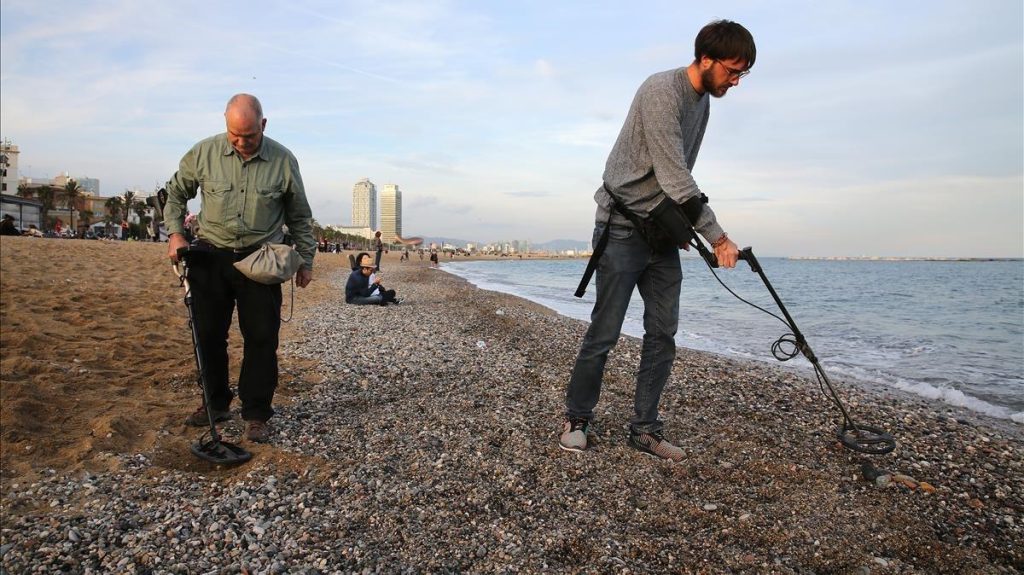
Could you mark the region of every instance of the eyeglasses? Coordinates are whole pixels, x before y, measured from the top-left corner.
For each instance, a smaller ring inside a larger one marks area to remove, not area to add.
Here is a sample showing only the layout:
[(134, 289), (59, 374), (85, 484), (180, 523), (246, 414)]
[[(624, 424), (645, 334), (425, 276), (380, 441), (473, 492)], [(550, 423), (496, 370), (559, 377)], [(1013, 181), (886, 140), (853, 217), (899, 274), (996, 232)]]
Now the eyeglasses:
[(750, 73), (750, 69), (740, 70), (734, 69), (726, 65), (719, 60), (715, 59), (714, 61), (722, 66), (728, 73), (730, 78), (738, 79), (742, 78), (746, 76)]
[(362, 266), (361, 269), (364, 270), (369, 270), (373, 271), (375, 268), (372, 266)]

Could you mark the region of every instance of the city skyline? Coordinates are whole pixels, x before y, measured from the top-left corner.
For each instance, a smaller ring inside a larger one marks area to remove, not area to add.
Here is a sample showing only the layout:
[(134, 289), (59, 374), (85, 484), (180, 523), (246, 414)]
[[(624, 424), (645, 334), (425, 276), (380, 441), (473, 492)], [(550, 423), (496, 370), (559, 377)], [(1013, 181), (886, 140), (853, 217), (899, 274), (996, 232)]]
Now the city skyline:
[[(782, 1), (768, 4), (728, 1), (702, 6), (655, 0), (638, 5), (608, 2), (481, 4), (454, 1), (390, 2), (198, 3), (6, 0), (0, 6), (0, 135), (20, 147), (22, 175), (48, 180), (63, 172), (99, 179), (104, 195), (158, 188), (173, 174), (181, 157), (196, 141), (224, 130), (222, 111), (230, 95), (245, 91), (260, 97), (268, 120), (266, 133), (296, 154), (315, 219), (328, 224), (352, 210), (351, 184), (367, 174), (408, 187), (403, 226), (414, 235), (457, 237), (484, 242), (513, 237), (541, 243), (556, 239), (589, 240), (594, 222), (594, 193), (636, 88), (652, 73), (689, 64), (694, 36), (707, 21), (727, 17), (749, 27), (759, 47), (755, 67), (727, 97), (711, 101), (711, 119), (693, 174), (731, 238), (768, 256), (1023, 257), (1024, 237), (1024, 8), (1019, 1), (851, 2)], [(595, 41), (595, 31), (614, 32), (641, 20), (645, 29), (628, 43)], [(181, 35), (218, 41), (180, 42)], [(54, 12), (73, 27), (54, 23)]]

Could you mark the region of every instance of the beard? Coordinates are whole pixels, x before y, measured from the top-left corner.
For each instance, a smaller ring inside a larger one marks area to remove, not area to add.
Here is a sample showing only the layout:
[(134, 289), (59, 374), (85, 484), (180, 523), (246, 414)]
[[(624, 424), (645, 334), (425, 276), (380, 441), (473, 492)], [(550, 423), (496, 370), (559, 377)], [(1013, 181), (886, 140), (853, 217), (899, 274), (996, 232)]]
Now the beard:
[(719, 98), (723, 97), (731, 86), (731, 83), (727, 82), (723, 84), (714, 84), (713, 75), (710, 68), (701, 73), (701, 86), (705, 93), (709, 93), (714, 97)]

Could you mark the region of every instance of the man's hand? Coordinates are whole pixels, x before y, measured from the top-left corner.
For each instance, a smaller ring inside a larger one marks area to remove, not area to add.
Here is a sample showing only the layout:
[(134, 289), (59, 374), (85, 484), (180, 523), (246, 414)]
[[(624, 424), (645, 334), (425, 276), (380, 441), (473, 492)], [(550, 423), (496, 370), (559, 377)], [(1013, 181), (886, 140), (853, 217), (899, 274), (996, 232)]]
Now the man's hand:
[(169, 236), (168, 247), (168, 256), (175, 264), (179, 263), (177, 253), (180, 248), (187, 248), (189, 244), (182, 233), (174, 233)]
[(720, 266), (726, 268), (734, 268), (738, 260), (739, 252), (737, 245), (730, 239), (726, 238), (722, 241), (714, 246), (714, 252)]
[(303, 288), (307, 287), (312, 280), (312, 270), (305, 266), (301, 266), (296, 274), (296, 283), (299, 287)]

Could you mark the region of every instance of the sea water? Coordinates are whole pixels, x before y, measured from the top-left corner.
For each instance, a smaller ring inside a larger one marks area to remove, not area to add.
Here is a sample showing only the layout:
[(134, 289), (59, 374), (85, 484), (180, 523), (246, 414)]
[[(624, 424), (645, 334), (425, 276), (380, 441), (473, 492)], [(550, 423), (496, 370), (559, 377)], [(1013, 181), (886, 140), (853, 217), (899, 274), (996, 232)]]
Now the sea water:
[[(827, 373), (833, 380), (847, 378), (915, 394), (1024, 424), (1024, 260), (979, 261), (847, 260), (760, 258), (761, 266)], [(772, 343), (789, 330), (782, 322), (737, 300), (720, 285), (702, 260), (684, 255), (678, 346), (736, 357), (775, 362), (770, 350)], [(442, 268), (484, 289), (508, 293), (537, 302), (567, 316), (589, 321), (596, 289), (593, 281), (582, 300), (572, 296), (587, 263), (583, 260), (510, 260), (445, 262)], [(743, 261), (733, 270), (715, 270), (722, 281), (747, 301), (782, 316), (763, 283)], [(623, 328), (625, 335), (642, 336), (643, 302), (635, 289)], [(786, 364), (809, 365), (801, 356)]]

